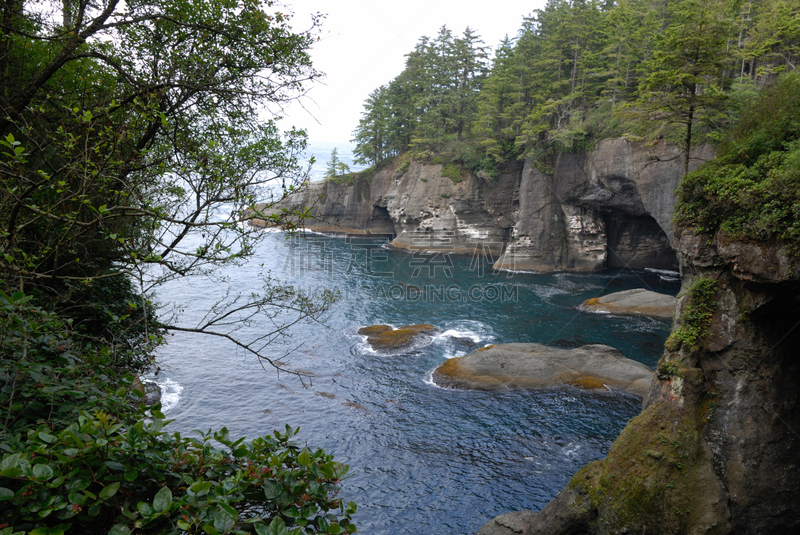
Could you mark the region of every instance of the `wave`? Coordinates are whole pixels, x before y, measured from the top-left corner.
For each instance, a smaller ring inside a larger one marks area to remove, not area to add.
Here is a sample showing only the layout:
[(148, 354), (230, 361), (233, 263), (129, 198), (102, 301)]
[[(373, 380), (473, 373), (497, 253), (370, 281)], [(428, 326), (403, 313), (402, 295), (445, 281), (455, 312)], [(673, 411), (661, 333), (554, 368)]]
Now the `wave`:
[(675, 271), (651, 268), (645, 268), (644, 271), (661, 275), (667, 276), (673, 278), (680, 278), (680, 273)]
[(174, 408), (178, 403), (180, 399), (180, 396), (183, 390), (183, 386), (167, 377), (164, 381), (156, 381), (161, 390), (161, 403), (162, 405), (161, 412), (166, 413)]

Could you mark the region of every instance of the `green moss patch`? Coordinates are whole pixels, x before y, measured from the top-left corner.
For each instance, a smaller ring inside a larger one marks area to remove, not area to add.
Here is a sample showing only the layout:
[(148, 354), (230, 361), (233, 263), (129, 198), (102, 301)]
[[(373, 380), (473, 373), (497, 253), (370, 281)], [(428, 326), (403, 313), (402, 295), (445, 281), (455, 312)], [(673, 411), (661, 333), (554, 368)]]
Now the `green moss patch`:
[(665, 345), (666, 349), (670, 351), (677, 351), (681, 346), (690, 351), (696, 350), (701, 342), (706, 336), (716, 308), (715, 295), (716, 297), (717, 284), (714, 280), (707, 278), (701, 278), (692, 282), (688, 292), (688, 301), (681, 313), (678, 323), (678, 328), (670, 336)]
[(684, 410), (674, 403), (659, 403), (650, 406), (640, 415), (632, 420), (611, 447), (606, 459), (589, 465), (577, 473), (568, 486), (589, 502), (590, 507), (597, 511), (596, 526), (613, 526), (615, 532), (658, 534), (688, 533), (700, 526), (706, 526), (709, 533), (726, 533), (725, 511), (719, 505), (720, 487), (712, 469), (710, 456), (704, 446), (702, 428), (705, 418), (701, 411)]

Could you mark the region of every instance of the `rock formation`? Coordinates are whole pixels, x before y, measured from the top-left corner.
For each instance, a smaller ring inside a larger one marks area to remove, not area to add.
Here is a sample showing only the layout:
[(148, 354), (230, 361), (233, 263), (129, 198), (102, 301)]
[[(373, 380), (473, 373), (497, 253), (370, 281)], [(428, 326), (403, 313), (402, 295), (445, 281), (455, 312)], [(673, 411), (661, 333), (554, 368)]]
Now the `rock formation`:
[(561, 349), (533, 343), (511, 343), (507, 344), (496, 344), (461, 357), (449, 359), (433, 372), (433, 381), (440, 386), (470, 389), (493, 390), (508, 388), (544, 388), (568, 384), (591, 389), (607, 386), (625, 390), (641, 397), (646, 393), (653, 374), (651, 370), (641, 363), (626, 358), (615, 349), (604, 345), (589, 345), (573, 349)]
[(643, 289), (634, 289), (614, 293), (588, 300), (578, 307), (581, 310), (592, 312), (602, 312), (623, 315), (645, 315), (667, 320), (672, 320), (676, 308), (677, 298), (672, 296)]
[(429, 324), (415, 324), (394, 329), (388, 325), (378, 325), (363, 327), (358, 330), (358, 335), (367, 336), (367, 343), (376, 351), (380, 353), (384, 353), (409, 350), (414, 349), (430, 341), (430, 335), (440, 332), (437, 328)]
[(800, 510), (797, 506), (797, 490), (800, 486), (800, 360), (797, 350), (800, 344), (800, 259), (779, 246), (731, 241), (719, 232), (716, 236), (698, 235), (688, 229), (678, 236), (678, 247), (694, 280), (679, 301), (678, 317), (645, 400), (642, 414), (632, 419), (609, 450), (608, 456), (581, 469), (560, 494), (538, 514), (517, 516), (528, 524), (522, 531), (506, 529), (504, 519), (490, 521), (482, 533), (565, 534), (583, 533), (712, 534), (787, 534), (800, 532)]
[[(674, 237), (671, 220), (675, 201), (674, 192), (684, 168), (679, 150), (664, 143), (650, 147), (620, 139), (601, 140), (593, 151), (558, 155), (551, 174), (545, 174), (527, 160), (507, 163), (491, 183), (466, 172), (455, 180), (442, 175), (442, 165), (397, 160), (368, 179), (358, 175), (352, 180), (329, 180), (309, 185), (308, 189), (281, 202), (277, 207), (291, 210), (307, 206), (312, 217), (304, 222), (307, 228), (317, 231), (390, 236), (394, 247), (417, 250), (434, 250), (466, 254), (481, 254), (491, 258), (497, 269), (545, 271), (559, 270), (590, 271), (607, 266), (643, 267), (676, 269), (679, 264), (669, 241)], [(692, 167), (714, 156), (708, 147), (699, 147), (693, 154)]]

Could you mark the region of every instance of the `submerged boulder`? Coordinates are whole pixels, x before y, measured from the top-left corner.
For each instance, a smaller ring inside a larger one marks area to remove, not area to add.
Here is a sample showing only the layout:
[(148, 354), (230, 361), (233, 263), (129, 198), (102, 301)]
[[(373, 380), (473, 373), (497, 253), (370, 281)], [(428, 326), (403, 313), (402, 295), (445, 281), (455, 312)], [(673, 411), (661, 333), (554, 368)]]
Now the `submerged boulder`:
[(434, 371), (433, 379), (436, 384), (445, 387), (486, 390), (510, 388), (544, 388), (568, 384), (589, 389), (611, 387), (625, 390), (642, 398), (647, 392), (654, 373), (647, 366), (627, 358), (614, 348), (603, 345), (589, 345), (573, 349), (561, 349), (533, 343), (514, 343), (510, 344), (495, 344), (459, 358), (451, 358)]
[(645, 315), (661, 319), (672, 320), (677, 304), (677, 297), (642, 289), (633, 289), (610, 294), (597, 298), (591, 298), (578, 307), (581, 310), (592, 312), (604, 312), (623, 315)]
[(368, 337), (367, 341), (374, 350), (381, 352), (388, 352), (402, 350), (412, 349), (430, 340), (430, 335), (439, 331), (437, 328), (429, 324), (414, 324), (416, 325), (405, 326), (395, 329), (387, 325), (379, 325), (360, 328), (358, 333)]

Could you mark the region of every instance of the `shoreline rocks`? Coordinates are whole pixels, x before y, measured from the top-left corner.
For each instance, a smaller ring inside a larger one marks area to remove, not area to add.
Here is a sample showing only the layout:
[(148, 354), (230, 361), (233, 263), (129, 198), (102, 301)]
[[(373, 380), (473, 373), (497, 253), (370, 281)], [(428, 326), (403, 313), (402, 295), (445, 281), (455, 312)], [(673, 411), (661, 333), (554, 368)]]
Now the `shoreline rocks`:
[(634, 289), (614, 293), (585, 301), (578, 309), (589, 312), (604, 312), (621, 315), (643, 315), (672, 321), (678, 299), (676, 297), (643, 289)]
[(509, 388), (546, 388), (568, 384), (587, 389), (610, 387), (620, 389), (641, 397), (646, 396), (654, 373), (646, 366), (625, 357), (616, 349), (603, 345), (588, 345), (573, 349), (561, 349), (533, 343), (514, 343), (510, 344), (495, 344), (461, 357), (450, 359), (433, 372), (433, 381), (441, 387), (486, 390), (493, 390)]
[(358, 335), (367, 336), (367, 342), (373, 350), (384, 353), (393, 351), (413, 349), (417, 347), (422, 343), (430, 340), (430, 335), (439, 332), (437, 328), (429, 324), (415, 324), (395, 329), (388, 325), (378, 325), (363, 327), (358, 330)]

